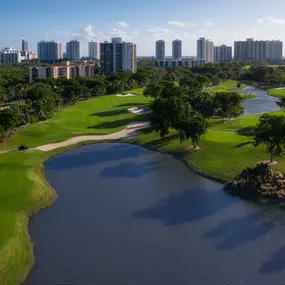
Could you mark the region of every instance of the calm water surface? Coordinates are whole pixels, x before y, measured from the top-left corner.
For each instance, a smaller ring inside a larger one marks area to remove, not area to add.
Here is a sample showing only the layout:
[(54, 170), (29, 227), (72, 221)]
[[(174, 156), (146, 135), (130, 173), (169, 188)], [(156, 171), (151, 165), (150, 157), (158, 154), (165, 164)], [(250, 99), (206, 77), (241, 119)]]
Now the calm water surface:
[(244, 114), (253, 114), (258, 113), (275, 111), (281, 109), (277, 106), (276, 102), (279, 101), (279, 98), (273, 97), (268, 95), (266, 91), (253, 87), (248, 86), (242, 89), (243, 92), (256, 94), (259, 97), (252, 99), (246, 100), (243, 102), (244, 108)]
[(202, 178), (195, 174), (181, 162), (169, 156), (146, 150), (140, 147), (124, 144), (103, 144), (85, 146), (62, 154), (49, 160), (46, 171), (47, 179), (59, 194), (59, 198), (54, 205), (33, 218), (30, 225), (30, 232), (36, 244), (36, 262), (27, 282), (28, 285), (135, 285), (190, 285), (225, 285), (232, 284), (242, 285), (285, 285), (285, 212), (277, 209), (258, 206), (224, 194), (221, 184)]

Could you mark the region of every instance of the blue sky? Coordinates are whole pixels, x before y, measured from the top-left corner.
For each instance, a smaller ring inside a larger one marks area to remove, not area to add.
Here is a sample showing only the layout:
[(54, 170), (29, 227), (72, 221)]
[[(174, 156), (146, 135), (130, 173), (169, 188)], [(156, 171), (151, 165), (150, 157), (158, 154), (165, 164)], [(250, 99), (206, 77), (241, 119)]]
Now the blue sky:
[(108, 40), (114, 36), (120, 36), (126, 41), (133, 41), (137, 43), (138, 55), (154, 55), (154, 45), (156, 40), (163, 39), (167, 42), (167, 54), (171, 55), (171, 41), (176, 38), (183, 40), (183, 55), (196, 55), (196, 40), (199, 36), (212, 39), (215, 45), (225, 44), (232, 45), (234, 40), (242, 40), (249, 36), (258, 39), (276, 39), (285, 40), (285, 0), (241, 0), (237, 1), (227, 0), (50, 0), (44, 1), (33, 0), (25, 1), (15, 0), (2, 2), (0, 22), (1, 29), (0, 36), (0, 48), (8, 46), (15, 48), (20, 48), (21, 37), (28, 40), (30, 49), (36, 51), (36, 42), (42, 40), (57, 40), (64, 43), (72, 39), (77, 39), (81, 41), (82, 55), (87, 55), (87, 42), (92, 39), (101, 41)]

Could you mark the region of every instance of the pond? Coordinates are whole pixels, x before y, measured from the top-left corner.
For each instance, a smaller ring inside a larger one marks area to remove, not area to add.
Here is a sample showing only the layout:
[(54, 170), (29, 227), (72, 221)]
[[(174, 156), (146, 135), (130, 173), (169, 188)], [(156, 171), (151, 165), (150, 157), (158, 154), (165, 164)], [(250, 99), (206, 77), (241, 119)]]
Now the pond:
[(105, 143), (81, 147), (56, 156), (48, 161), (46, 172), (47, 179), (60, 196), (54, 205), (32, 218), (30, 225), (30, 231), (35, 244), (35, 265), (27, 281), (27, 285), (85, 285), (89, 284), (112, 285), (178, 285), (200, 284), (225, 285), (229, 284), (258, 285), (283, 285), (285, 277), (285, 212), (275, 208), (255, 205), (225, 194), (222, 190), (222, 185), (199, 176), (189, 169), (186, 165), (170, 156), (150, 151), (140, 147), (127, 144), (113, 143)]

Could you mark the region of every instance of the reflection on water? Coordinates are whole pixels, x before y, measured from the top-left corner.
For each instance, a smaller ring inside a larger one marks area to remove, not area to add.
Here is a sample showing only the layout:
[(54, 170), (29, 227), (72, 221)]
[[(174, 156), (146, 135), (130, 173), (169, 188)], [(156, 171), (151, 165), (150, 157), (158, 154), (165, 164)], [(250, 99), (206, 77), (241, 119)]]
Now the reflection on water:
[(205, 284), (222, 285), (234, 284), (253, 285), (284, 285), (285, 275), (285, 213), (275, 208), (257, 206), (225, 194), (221, 184), (199, 177), (180, 162), (169, 156), (149, 151), (139, 147), (125, 144), (108, 144), (104, 143), (82, 147), (62, 154), (50, 160), (47, 166), (47, 179), (57, 191), (59, 195), (58, 201), (51, 207), (33, 218), (29, 227), (36, 244), (36, 262), (27, 282), (28, 285), (76, 285), (80, 284), (121, 285), (173, 285)]

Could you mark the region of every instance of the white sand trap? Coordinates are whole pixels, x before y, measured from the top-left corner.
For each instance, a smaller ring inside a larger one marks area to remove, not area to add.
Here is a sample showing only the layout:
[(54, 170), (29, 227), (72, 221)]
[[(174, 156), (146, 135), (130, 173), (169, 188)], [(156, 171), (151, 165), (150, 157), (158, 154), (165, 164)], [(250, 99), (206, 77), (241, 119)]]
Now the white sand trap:
[(120, 97), (133, 97), (138, 95), (135, 93), (129, 93), (127, 94), (118, 94), (115, 96)]
[(143, 105), (141, 106), (135, 107), (128, 109), (128, 111), (133, 113), (134, 114), (140, 114), (138, 115), (148, 114), (152, 112), (149, 108), (149, 106), (145, 106)]
[(62, 142), (49, 144), (40, 146), (35, 148), (35, 149), (46, 152), (46, 151), (50, 151), (52, 150), (77, 144), (81, 142), (88, 141), (96, 141), (115, 140), (125, 138), (133, 137), (138, 134), (138, 131), (145, 128), (149, 127), (149, 123), (147, 122), (135, 122), (133, 123), (128, 125), (124, 130), (106, 135), (95, 135), (77, 136)]

